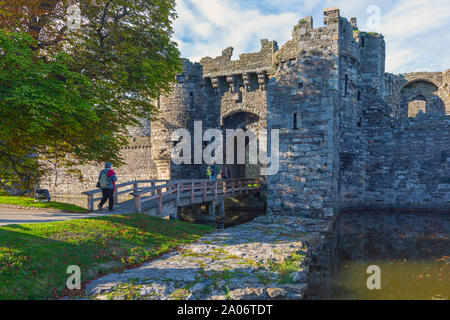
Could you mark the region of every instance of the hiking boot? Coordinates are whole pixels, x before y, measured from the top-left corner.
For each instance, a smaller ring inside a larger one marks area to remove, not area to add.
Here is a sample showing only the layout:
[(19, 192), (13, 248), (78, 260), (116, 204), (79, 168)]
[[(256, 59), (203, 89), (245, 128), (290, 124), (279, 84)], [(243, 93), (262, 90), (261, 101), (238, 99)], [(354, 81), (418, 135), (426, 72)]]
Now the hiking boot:
[(98, 206), (98, 210), (101, 212), (103, 212), (102, 206), (99, 204)]

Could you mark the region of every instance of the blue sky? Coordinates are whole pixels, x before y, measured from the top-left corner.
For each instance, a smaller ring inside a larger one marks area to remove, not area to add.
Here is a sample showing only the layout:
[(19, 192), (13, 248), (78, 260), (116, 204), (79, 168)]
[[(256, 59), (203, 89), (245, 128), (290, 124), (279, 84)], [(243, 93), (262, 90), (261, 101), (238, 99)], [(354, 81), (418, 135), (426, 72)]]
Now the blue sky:
[[(357, 17), (359, 30), (381, 32), (386, 38), (386, 72), (399, 73), (418, 71), (440, 71), (450, 68), (450, 0), (400, 0), (396, 1), (382, 0), (302, 0), (177, 0), (176, 9), (179, 17), (174, 23), (175, 37), (183, 57), (196, 61), (205, 56), (217, 57), (228, 46), (234, 46), (234, 59), (238, 59), (239, 54), (260, 51), (260, 39), (277, 40), (280, 47), (291, 38), (292, 29), (299, 20), (310, 15), (314, 17), (314, 27), (323, 26), (323, 8), (338, 6), (342, 16), (348, 18)], [(367, 10), (372, 5), (379, 6), (381, 21), (379, 28), (372, 28), (368, 22), (371, 15)]]

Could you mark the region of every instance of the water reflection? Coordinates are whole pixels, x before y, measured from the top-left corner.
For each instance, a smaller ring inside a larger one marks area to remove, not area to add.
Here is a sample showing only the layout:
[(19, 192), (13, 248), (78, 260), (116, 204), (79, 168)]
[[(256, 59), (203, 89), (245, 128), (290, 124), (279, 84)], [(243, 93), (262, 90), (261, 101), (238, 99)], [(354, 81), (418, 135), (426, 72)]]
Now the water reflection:
[[(416, 299), (425, 300), (431, 299), (438, 300), (448, 300), (450, 297), (450, 257), (445, 256), (419, 261), (408, 261), (407, 259), (387, 261), (382, 260), (364, 261), (341, 261), (338, 272), (332, 279), (332, 291), (329, 297), (331, 299), (367, 299), (376, 300), (383, 299), (394, 300), (403, 299), (412, 300)], [(369, 265), (376, 265), (380, 267), (381, 288), (369, 290), (367, 286), (367, 279), (371, 276), (366, 272)]]
[[(311, 270), (310, 283), (310, 289), (307, 295), (309, 299), (386, 299), (390, 300), (405, 299), (411, 300), (416, 299), (450, 299), (450, 214), (444, 213), (374, 213), (363, 212), (359, 213), (345, 213), (338, 216), (331, 231), (327, 236), (325, 244)], [(373, 274), (367, 272), (367, 268), (372, 265), (378, 266), (380, 270), (381, 289), (369, 289), (367, 285), (368, 278)]]

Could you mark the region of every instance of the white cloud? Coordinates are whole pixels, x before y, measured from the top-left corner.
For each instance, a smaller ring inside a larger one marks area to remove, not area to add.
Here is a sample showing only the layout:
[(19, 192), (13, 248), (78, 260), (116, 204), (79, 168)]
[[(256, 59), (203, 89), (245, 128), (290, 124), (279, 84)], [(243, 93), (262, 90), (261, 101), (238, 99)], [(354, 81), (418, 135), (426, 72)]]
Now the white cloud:
[(449, 23), (450, 13), (450, 1), (434, 0), (416, 0), (412, 1), (403, 1), (390, 12), (383, 16), (381, 28), (382, 32), (390, 36), (402, 39), (419, 36), (427, 33), (435, 29), (443, 26)]
[(260, 39), (278, 40), (280, 45), (290, 40), (293, 27), (299, 19), (298, 14), (288, 12), (279, 14), (265, 14), (261, 11), (253, 9), (245, 9), (241, 8), (238, 1), (224, 0), (184, 0), (177, 2), (177, 11), (180, 18), (174, 23), (175, 39), (180, 45), (180, 49), (183, 55), (193, 60), (205, 56), (217, 56), (221, 54), (222, 50), (229, 46), (234, 46), (234, 59), (237, 59), (239, 54), (260, 51)]
[(382, 16), (382, 21), (381, 30), (385, 37), (387, 46), (386, 65), (386, 69), (392, 72), (399, 73), (417, 71), (435, 71), (449, 69), (449, 60), (450, 44), (448, 31), (450, 27), (450, 1), (434, 0), (410, 0), (400, 2), (388, 12)]
[(450, 0), (401, 0), (393, 3), (389, 0), (324, 0), (249, 0), (245, 1), (235, 0), (177, 0), (177, 12), (180, 18), (174, 23), (175, 39), (179, 44), (182, 55), (196, 62), (205, 56), (218, 57), (224, 48), (231, 46), (235, 48), (233, 59), (238, 59), (239, 54), (259, 51), (261, 38), (278, 41), (280, 47), (290, 39), (293, 26), (302, 18), (309, 15), (314, 17), (314, 27), (322, 26), (322, 10), (327, 7), (338, 6), (341, 11), (341, 15), (347, 18), (357, 17), (360, 29), (365, 30), (368, 17), (366, 10), (369, 5), (376, 4), (381, 8), (381, 31), (385, 37), (387, 50), (386, 61), (387, 72), (399, 73), (420, 70), (441, 70), (449, 68), (450, 44), (448, 30), (450, 26)]

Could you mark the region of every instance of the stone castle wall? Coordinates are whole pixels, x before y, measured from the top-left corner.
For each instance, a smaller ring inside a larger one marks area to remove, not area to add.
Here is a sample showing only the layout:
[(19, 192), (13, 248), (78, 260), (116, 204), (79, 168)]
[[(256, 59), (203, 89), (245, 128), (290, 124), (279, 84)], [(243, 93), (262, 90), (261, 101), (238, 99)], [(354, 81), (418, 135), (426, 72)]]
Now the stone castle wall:
[(280, 169), (277, 174), (268, 177), (268, 211), (272, 213), (286, 212), (293, 214), (305, 213), (332, 214), (337, 205), (337, 183), (333, 178), (338, 171), (337, 142), (338, 123), (336, 119), (339, 98), (338, 19), (337, 15), (329, 15), (324, 28), (313, 29), (311, 16), (302, 20), (294, 27), (293, 40), (274, 54), (275, 66), (277, 73), (268, 85), (268, 124), (270, 129), (280, 129)]
[[(279, 48), (275, 41), (261, 40), (260, 52), (243, 54), (236, 60), (232, 59), (233, 47), (226, 48), (218, 58), (205, 57), (197, 64), (184, 59), (182, 74), (178, 75), (171, 94), (160, 98), (158, 102), (160, 113), (157, 120), (145, 124), (142, 130), (132, 133), (129, 148), (123, 150), (127, 165), (116, 170), (122, 181), (135, 179), (169, 179), (206, 178), (206, 164), (176, 165), (171, 161), (171, 150), (178, 142), (170, 140), (175, 129), (185, 129), (193, 135), (195, 121), (202, 121), (202, 133), (207, 129), (220, 129), (225, 134), (225, 129), (278, 129), (280, 134), (280, 168), (277, 174), (267, 177), (268, 212), (322, 216), (332, 216), (343, 209), (360, 208), (435, 209), (448, 210), (450, 195), (449, 161), (450, 70), (443, 72), (420, 72), (396, 75), (385, 73), (385, 42), (382, 35), (358, 30), (355, 18), (348, 20), (340, 16), (339, 8), (324, 9), (324, 27), (314, 29), (312, 17), (303, 18), (294, 27), (291, 40)], [(76, 194), (94, 187), (101, 166), (82, 167), (83, 180), (69, 178), (56, 187), (43, 183), (42, 187), (50, 186), (51, 192), (62, 194)], [(258, 176), (260, 164), (232, 167), (232, 176)], [(191, 162), (194, 163), (193, 145), (207, 146), (210, 142), (198, 137), (192, 143)]]
[[(150, 138), (150, 121), (143, 121), (143, 126), (140, 128), (128, 128), (131, 135), (128, 146), (121, 150), (122, 157), (124, 158), (125, 165), (119, 168), (113, 168), (117, 175), (118, 179), (118, 184), (128, 182), (134, 180), (151, 180), (157, 178), (157, 163), (153, 161), (152, 152), (152, 146)], [(92, 164), (73, 168), (79, 170), (80, 174), (67, 172), (67, 171), (58, 167), (54, 170), (41, 181), (40, 188), (48, 189), (52, 195), (81, 195), (82, 192), (95, 189), (98, 179), (100, 171), (104, 168), (104, 164)]]
[[(450, 210), (450, 150), (448, 142), (450, 138), (450, 120), (448, 116), (436, 114), (427, 114), (419, 115), (415, 118), (392, 119), (388, 117), (378, 117), (372, 113), (367, 115), (364, 131), (367, 141), (367, 149), (359, 156), (363, 159), (365, 170), (364, 189), (357, 198), (358, 201), (345, 203), (342, 205), (357, 208), (421, 209), (435, 209)], [(376, 110), (375, 114), (380, 111)]]

